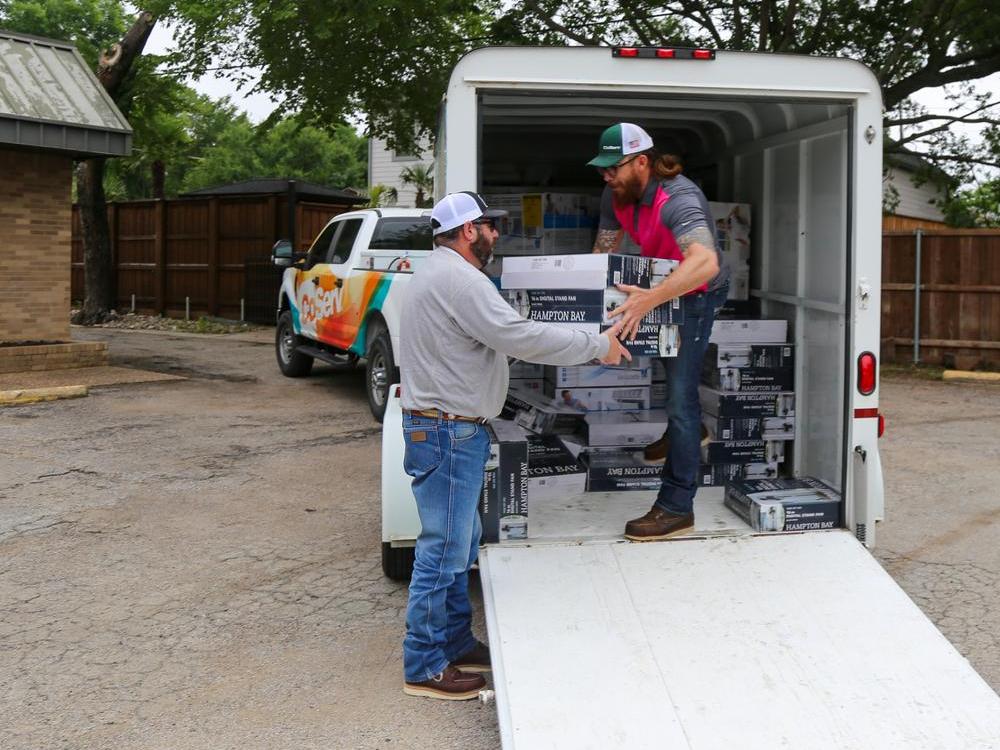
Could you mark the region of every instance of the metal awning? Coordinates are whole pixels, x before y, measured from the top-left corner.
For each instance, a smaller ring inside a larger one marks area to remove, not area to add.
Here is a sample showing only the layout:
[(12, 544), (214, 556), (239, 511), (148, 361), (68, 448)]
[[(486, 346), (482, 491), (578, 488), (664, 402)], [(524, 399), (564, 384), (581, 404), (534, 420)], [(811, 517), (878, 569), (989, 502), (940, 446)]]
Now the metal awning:
[(124, 156), (131, 152), (132, 129), (72, 44), (0, 30), (0, 144), (27, 148), (63, 151), (77, 156)]

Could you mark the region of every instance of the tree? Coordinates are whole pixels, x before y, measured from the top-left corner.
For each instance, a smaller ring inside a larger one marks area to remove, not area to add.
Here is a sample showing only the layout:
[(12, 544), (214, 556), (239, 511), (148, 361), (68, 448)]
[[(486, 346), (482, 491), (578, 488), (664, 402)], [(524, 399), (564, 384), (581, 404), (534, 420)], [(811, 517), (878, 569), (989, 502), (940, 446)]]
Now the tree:
[(245, 115), (233, 112), (231, 122), (218, 133), (216, 141), (202, 150), (184, 176), (183, 187), (185, 191), (258, 177), (282, 177), (309, 181), (336, 187), (363, 184), (367, 170), (367, 143), (349, 125), (339, 124), (327, 129), (306, 123), (300, 116), (293, 116), (271, 123), (254, 126)]
[[(652, 0), (525, 0), (519, 3), (454, 0), (386, 0), (363, 4), (347, 0), (213, 0), (210, 13), (196, 0), (160, 0), (182, 20), (177, 40), (195, 72), (203, 72), (216, 62), (239, 78), (250, 65), (264, 68), (259, 88), (287, 97), (294, 107), (338, 119), (357, 111), (366, 112), (370, 133), (387, 138), (394, 149), (412, 150), (420, 133), (431, 132), (449, 68), (469, 49), (490, 44), (618, 44), (711, 46), (719, 49), (848, 56), (870, 65), (884, 89), (886, 131), (892, 128), (898, 135), (885, 146), (888, 152), (916, 151), (954, 174), (980, 166), (1000, 166), (997, 156), (956, 136), (950, 128), (954, 123), (987, 124), (999, 122), (994, 98), (970, 93), (969, 84), (1000, 70), (1000, 15), (977, 0), (675, 0), (666, 3)], [(952, 85), (957, 109), (931, 113), (913, 103), (910, 97), (925, 88)]]
[(425, 195), (433, 196), (433, 172), (431, 167), (420, 164), (408, 167), (401, 171), (400, 178), (403, 184), (412, 185), (416, 188), (415, 206), (419, 208), (433, 206), (433, 199), (425, 199)]
[(394, 187), (389, 187), (383, 184), (377, 184), (368, 188), (367, 192), (368, 201), (364, 207), (369, 208), (375, 208), (392, 206), (396, 204), (398, 200), (398, 190)]

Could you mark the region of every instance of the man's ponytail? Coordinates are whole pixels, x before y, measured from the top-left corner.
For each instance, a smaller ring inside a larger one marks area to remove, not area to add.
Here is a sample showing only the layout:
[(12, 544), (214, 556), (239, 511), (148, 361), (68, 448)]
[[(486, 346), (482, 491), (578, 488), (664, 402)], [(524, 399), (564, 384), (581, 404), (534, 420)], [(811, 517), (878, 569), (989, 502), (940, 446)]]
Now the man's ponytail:
[(683, 167), (678, 156), (671, 154), (661, 154), (653, 150), (650, 154), (654, 172), (658, 179), (669, 179), (677, 176), (683, 171)]

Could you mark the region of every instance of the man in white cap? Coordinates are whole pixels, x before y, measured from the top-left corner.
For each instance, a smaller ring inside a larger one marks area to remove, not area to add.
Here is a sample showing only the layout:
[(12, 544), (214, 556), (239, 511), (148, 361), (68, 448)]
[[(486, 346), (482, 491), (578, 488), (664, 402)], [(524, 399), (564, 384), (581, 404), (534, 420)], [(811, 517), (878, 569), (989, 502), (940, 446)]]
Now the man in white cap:
[(621, 286), (630, 298), (613, 312), (625, 324), (621, 336), (634, 336), (643, 317), (669, 300), (682, 296), (684, 321), (681, 325), (678, 357), (663, 358), (668, 390), (668, 431), (663, 438), (645, 449), (647, 461), (665, 460), (658, 497), (648, 514), (626, 523), (625, 536), (634, 541), (657, 540), (688, 532), (694, 527), (693, 499), (696, 492), (702, 430), (698, 383), (715, 315), (728, 296), (728, 273), (714, 239), (714, 224), (706, 198), (698, 186), (681, 174), (682, 168), (677, 156), (657, 153), (649, 133), (633, 123), (619, 123), (606, 129), (601, 135), (598, 155), (587, 164), (597, 168), (605, 182), (600, 221), (594, 252), (615, 252), (625, 232), (640, 247), (643, 256), (681, 261), (675, 270), (655, 289)]
[(507, 357), (556, 365), (576, 365), (596, 359), (611, 365), (629, 356), (616, 337), (622, 325), (597, 335), (524, 319), (511, 308), (482, 270), (489, 261), (498, 233), (496, 221), (507, 213), (489, 208), (480, 196), (470, 191), (449, 194), (434, 206), (431, 217), (435, 248), (409, 280), (401, 318), (400, 341), (401, 403), (404, 411), (405, 471), (410, 475), (421, 523), (409, 593), (404, 644), (404, 693), (453, 700), (474, 699), (486, 684), (480, 672), (490, 670), (489, 649), (473, 636), (467, 586), (469, 569), (477, 557), (481, 526), (477, 510), (490, 441), (484, 423), (499, 414), (506, 399), (509, 377)]

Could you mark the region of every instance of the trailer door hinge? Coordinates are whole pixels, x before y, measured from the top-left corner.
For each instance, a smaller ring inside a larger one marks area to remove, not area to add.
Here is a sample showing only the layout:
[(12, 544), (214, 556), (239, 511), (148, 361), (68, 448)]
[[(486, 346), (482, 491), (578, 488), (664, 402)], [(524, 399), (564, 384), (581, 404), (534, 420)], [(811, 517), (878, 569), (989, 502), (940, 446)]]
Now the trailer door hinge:
[(866, 462), (867, 456), (867, 451), (862, 445), (858, 445), (854, 447), (854, 451), (861, 459), (863, 463)]

